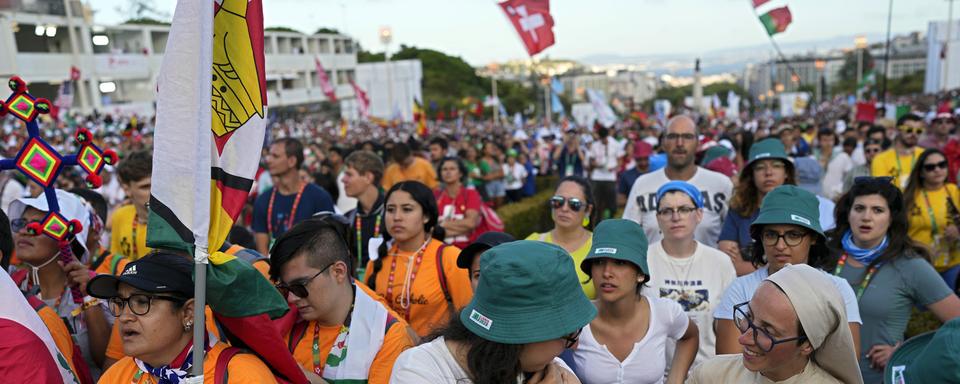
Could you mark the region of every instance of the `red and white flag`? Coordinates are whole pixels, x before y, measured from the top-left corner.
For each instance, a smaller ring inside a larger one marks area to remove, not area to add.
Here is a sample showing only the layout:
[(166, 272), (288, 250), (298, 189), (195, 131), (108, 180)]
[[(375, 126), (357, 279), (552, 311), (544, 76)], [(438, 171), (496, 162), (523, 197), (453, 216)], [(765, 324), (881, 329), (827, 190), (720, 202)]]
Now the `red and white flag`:
[(336, 102), (337, 100), (335, 91), (334, 87), (330, 84), (329, 78), (321, 62), (319, 57), (315, 57), (315, 62), (317, 74), (318, 81), (321, 88), (324, 93), (328, 99), (332, 102)]
[(359, 109), (359, 111), (362, 117), (369, 117), (369, 106), (370, 102), (368, 97), (366, 93), (359, 87), (353, 79), (351, 79), (350, 82), (355, 94)]
[(514, 26), (524, 43), (529, 55), (533, 56), (554, 44), (554, 35), (552, 29), (554, 22), (550, 14), (549, 0), (508, 0), (498, 3)]

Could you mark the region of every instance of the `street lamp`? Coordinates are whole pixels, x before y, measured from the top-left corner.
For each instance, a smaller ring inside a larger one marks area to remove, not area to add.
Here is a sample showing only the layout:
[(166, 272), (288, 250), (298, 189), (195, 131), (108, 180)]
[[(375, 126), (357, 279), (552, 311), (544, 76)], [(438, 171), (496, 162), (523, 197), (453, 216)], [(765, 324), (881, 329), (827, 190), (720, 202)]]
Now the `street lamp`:
[(392, 115), (394, 111), (393, 85), (389, 51), (389, 46), (392, 41), (393, 34), (391, 26), (382, 26), (379, 30), (379, 37), (381, 42), (384, 46), (384, 54), (386, 67), (388, 86), (388, 114), (390, 119), (392, 120), (394, 116)]
[(861, 35), (856, 37), (855, 38), (855, 45), (857, 52), (857, 72), (856, 76), (857, 80), (856, 89), (856, 96), (857, 100), (861, 100), (861, 92), (860, 87), (862, 82), (863, 68), (863, 52), (867, 47), (867, 40), (865, 36)]
[(823, 94), (822, 96), (823, 91), (822, 87), (823, 79), (823, 72), (826, 63), (825, 60), (817, 59), (814, 63), (816, 69), (818, 73), (818, 76), (816, 88), (816, 97), (819, 103), (823, 101)]

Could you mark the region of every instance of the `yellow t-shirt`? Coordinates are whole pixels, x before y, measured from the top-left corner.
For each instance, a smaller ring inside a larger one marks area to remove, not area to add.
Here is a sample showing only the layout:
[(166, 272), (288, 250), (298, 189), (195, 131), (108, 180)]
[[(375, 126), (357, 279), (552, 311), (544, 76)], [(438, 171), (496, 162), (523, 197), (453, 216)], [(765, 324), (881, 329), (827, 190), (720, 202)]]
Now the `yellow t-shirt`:
[[(435, 239), (431, 239), (423, 254), (421, 261), (407, 295), (404, 294), (404, 286), (411, 259), (415, 257), (415, 252), (405, 252), (392, 249), (382, 261), (382, 267), (376, 278), (376, 293), (385, 298), (391, 309), (395, 311), (410, 324), (411, 327), (421, 338), (446, 325), (453, 310), (457, 312), (469, 303), (473, 294), (467, 271), (456, 266), (456, 260), (461, 249), (448, 244), (442, 253), (442, 265), (449, 293), (455, 308), (449, 308), (443, 291), (440, 285), (436, 259), (437, 252), (443, 243)], [(370, 277), (374, 270), (374, 261), (370, 261), (367, 266), (368, 273), (365, 283), (369, 286)], [(396, 268), (392, 285), (389, 282), (391, 274), (391, 266), (396, 258)], [(392, 295), (387, 295), (388, 287), (392, 287)], [(403, 310), (405, 304), (409, 310)]]
[[(592, 234), (580, 248), (570, 254), (573, 260), (576, 272), (581, 283), (582, 289), (588, 298), (592, 300), (595, 299), (595, 288), (592, 281), (588, 281), (591, 277), (580, 269), (580, 265), (589, 252), (592, 246)], [(546, 233), (533, 233), (524, 240), (537, 240), (549, 243), (554, 244), (551, 231)]]
[[(938, 271), (943, 271), (960, 263), (960, 247), (957, 243), (949, 244), (941, 238), (945, 228), (949, 225), (960, 225), (949, 218), (947, 196), (960, 208), (960, 191), (954, 184), (946, 184), (944, 188), (934, 191), (926, 191), (926, 199), (923, 191), (919, 191), (915, 194), (913, 207), (908, 213), (909, 227), (908, 236), (915, 241), (928, 246), (933, 250), (933, 262)], [(934, 220), (932, 224), (930, 214), (932, 210)], [(934, 222), (937, 228), (936, 234), (933, 230)], [(930, 205), (926, 204), (928, 199)]]
[(426, 185), (432, 190), (437, 188), (438, 184), (436, 171), (428, 161), (422, 158), (414, 156), (414, 161), (408, 168), (401, 168), (399, 164), (394, 163), (388, 166), (385, 171), (382, 180), (382, 185), (385, 190), (389, 190), (393, 185), (400, 182), (409, 180), (418, 181)]
[[(230, 360), (227, 366), (229, 384), (268, 384), (277, 382), (270, 370), (258, 357), (249, 353), (238, 353)], [(157, 382), (156, 378), (149, 374), (143, 373), (137, 381), (133, 380), (140, 371), (132, 357), (124, 357), (108, 369), (99, 380), (97, 384), (152, 384)], [(217, 359), (228, 346), (223, 343), (216, 343), (204, 356), (204, 384), (215, 384), (215, 371)]]
[[(111, 232), (111, 245), (110, 250), (113, 254), (120, 255), (131, 260), (135, 260), (148, 254), (152, 250), (146, 246), (147, 230), (147, 225), (144, 223), (133, 223), (137, 216), (136, 209), (133, 205), (129, 204), (115, 210), (111, 220), (112, 225)], [(133, 242), (134, 234), (136, 238)]]
[[(416, 345), (408, 333), (409, 325), (394, 312), (388, 308), (389, 314), (396, 319), (387, 329), (383, 343), (379, 351), (375, 357), (369, 370), (368, 383), (373, 384), (388, 384), (395, 361), (400, 353)], [(316, 322), (310, 321), (302, 335), (293, 335), (291, 330), (285, 337), (289, 344), (296, 342), (293, 354), (296, 361), (303, 367), (312, 372), (315, 368), (313, 357), (313, 332)], [(328, 354), (339, 334), (340, 326), (329, 327), (319, 326), (318, 350), (323, 352), (319, 354), (319, 365), (321, 369), (325, 366)], [(378, 296), (361, 283), (356, 286), (365, 291), (372, 297)], [(299, 337), (299, 341), (294, 339)]]
[(919, 147), (915, 147), (912, 155), (898, 155), (895, 148), (891, 148), (876, 155), (871, 164), (871, 175), (875, 177), (889, 176), (895, 179), (895, 185), (898, 185), (901, 189), (905, 188), (910, 174), (917, 160), (924, 149)]

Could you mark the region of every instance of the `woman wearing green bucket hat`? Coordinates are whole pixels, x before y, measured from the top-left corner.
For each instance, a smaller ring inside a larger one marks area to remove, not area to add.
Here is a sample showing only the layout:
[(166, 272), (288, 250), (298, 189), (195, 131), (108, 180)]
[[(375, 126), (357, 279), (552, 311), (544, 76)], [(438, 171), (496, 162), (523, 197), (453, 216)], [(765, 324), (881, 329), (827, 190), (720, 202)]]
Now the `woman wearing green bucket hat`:
[(576, 347), (582, 329), (597, 315), (597, 310), (583, 294), (569, 254), (558, 246), (537, 241), (514, 241), (493, 247), (481, 255), (479, 283), (473, 299), (457, 316), (453, 316), (448, 326), (433, 336), (431, 341), (402, 353), (396, 361), (390, 382), (394, 384), (430, 384), (579, 383), (575, 376), (564, 368), (558, 357), (564, 350)]
[(730, 207), (721, 230), (717, 248), (730, 256), (739, 277), (757, 270), (750, 261), (750, 255), (753, 243), (750, 233), (750, 224), (757, 216), (764, 196), (778, 186), (786, 184), (796, 185), (794, 167), (785, 150), (784, 145), (779, 139), (769, 138), (753, 144), (750, 149), (747, 162), (739, 175), (739, 180), (729, 203)]
[(762, 281), (790, 264), (807, 264), (822, 271), (841, 293), (845, 305), (847, 318), (856, 346), (859, 347), (860, 311), (853, 291), (845, 280), (824, 272), (832, 260), (825, 238), (820, 226), (819, 201), (812, 193), (793, 185), (783, 185), (774, 189), (765, 196), (757, 217), (751, 225), (751, 234), (755, 245), (750, 259), (758, 267), (757, 271), (737, 278), (727, 289), (714, 313), (717, 332), (716, 351), (718, 355), (723, 354), (739, 353), (743, 350), (737, 340), (741, 333), (734, 324), (734, 306), (750, 300)]
[[(697, 324), (688, 318), (682, 306), (671, 299), (642, 295), (641, 288), (650, 278), (647, 256), (647, 241), (642, 227), (634, 221), (623, 219), (608, 219), (600, 223), (596, 229), (590, 254), (580, 265), (580, 269), (588, 273), (597, 292), (595, 303), (599, 314), (583, 331), (580, 344), (573, 354), (577, 375), (585, 383), (663, 383), (668, 359), (672, 359), (666, 383), (682, 383), (698, 352), (699, 334)], [(669, 340), (677, 342), (673, 356), (667, 355)]]

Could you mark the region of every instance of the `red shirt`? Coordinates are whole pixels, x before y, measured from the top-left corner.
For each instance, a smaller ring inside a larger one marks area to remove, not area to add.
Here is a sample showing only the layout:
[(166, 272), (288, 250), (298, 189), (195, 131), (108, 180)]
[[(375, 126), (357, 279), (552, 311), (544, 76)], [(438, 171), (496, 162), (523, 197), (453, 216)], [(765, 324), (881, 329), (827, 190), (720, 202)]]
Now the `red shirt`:
[[(435, 191), (435, 196), (437, 200), (440, 224), (449, 219), (459, 220), (465, 218), (466, 210), (475, 210), (479, 215), (481, 207), (482, 200), (478, 192), (474, 189), (461, 187), (457, 197), (450, 197), (445, 189), (439, 189)], [(456, 246), (461, 249), (467, 246), (477, 237), (475, 232), (466, 235), (456, 236), (448, 236), (444, 242)]]

